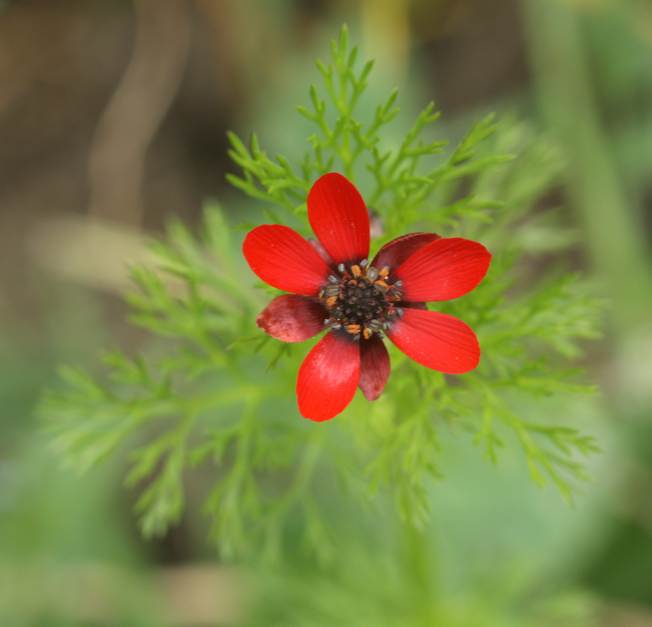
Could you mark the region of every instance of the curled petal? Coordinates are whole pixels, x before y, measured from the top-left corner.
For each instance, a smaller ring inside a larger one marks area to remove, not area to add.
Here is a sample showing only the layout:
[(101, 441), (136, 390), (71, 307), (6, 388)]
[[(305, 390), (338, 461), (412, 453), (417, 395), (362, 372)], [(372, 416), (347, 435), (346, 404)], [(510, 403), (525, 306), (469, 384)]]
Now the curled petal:
[(328, 173), (319, 178), (312, 187), (307, 198), (308, 215), (313, 231), (335, 263), (348, 262), (357, 262), (368, 257), (370, 237), (369, 217), (363, 198), (353, 184), (339, 173)]
[(360, 346), (347, 335), (330, 332), (321, 339), (307, 355), (299, 370), (296, 388), (297, 399), (300, 412), (305, 418), (316, 421), (325, 421), (331, 419), (344, 410), (353, 398), (360, 378)]
[(403, 316), (393, 324), (387, 335), (394, 344), (409, 357), (420, 364), (438, 371), (450, 374), (461, 374), (472, 370), (478, 365), (480, 357), (480, 349), (476, 335), (470, 327), (460, 320), (452, 316), (438, 312), (408, 308), (403, 310)]
[(359, 386), (367, 400), (372, 401), (377, 399), (383, 391), (389, 376), (391, 369), (389, 355), (384, 343), (375, 333), (369, 340), (363, 340), (360, 345), (361, 360), (360, 367), (360, 375)]
[(442, 238), (431, 242), (420, 248), (405, 260), (394, 273), (395, 277), (403, 282), (402, 295), (405, 300), (420, 302), (450, 300), (461, 296), (474, 289), (484, 277), (489, 267), (491, 255), (483, 245), (477, 242), (460, 238)]
[(330, 271), (327, 265), (313, 247), (299, 234), (291, 228), (280, 225), (262, 225), (249, 232), (243, 243), (243, 253), (253, 272), (261, 279), (273, 287), (286, 291), (314, 297), (325, 282)]
[(391, 270), (397, 268), (412, 254), (425, 245), (435, 240), (440, 239), (440, 236), (434, 233), (420, 232), (416, 232), (401, 236), (387, 243), (379, 250), (371, 264), (379, 269), (383, 267), (388, 266)]
[(327, 316), (325, 309), (320, 303), (304, 296), (294, 295), (281, 295), (274, 299), (259, 315), (256, 321), (257, 325), (269, 335), (284, 342), (299, 342), (309, 339), (324, 329), (324, 320)]

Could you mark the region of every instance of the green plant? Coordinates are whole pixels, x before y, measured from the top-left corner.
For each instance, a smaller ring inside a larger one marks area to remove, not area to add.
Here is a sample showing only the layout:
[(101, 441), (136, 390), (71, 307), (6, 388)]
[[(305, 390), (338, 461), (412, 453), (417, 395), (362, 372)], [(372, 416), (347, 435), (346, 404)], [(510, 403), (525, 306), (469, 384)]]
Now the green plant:
[(298, 110), (315, 127), (303, 158), (297, 161), (267, 154), (254, 134), (247, 143), (230, 133), (231, 157), (241, 170), (228, 181), (258, 201), (266, 218), (306, 229), (305, 196), (313, 180), (327, 170), (340, 170), (359, 184), (383, 228), (377, 245), (409, 230), (424, 230), (479, 239), (493, 251), (494, 261), (487, 279), (470, 296), (439, 308), (465, 320), (477, 331), (484, 354), (479, 369), (456, 379), (415, 366), (397, 352), (392, 353), (393, 373), (383, 397), (371, 405), (358, 397), (342, 416), (321, 426), (300, 419), (294, 405), (294, 376), (306, 346), (281, 345), (256, 330), (254, 319), (267, 300), (241, 259), (238, 238), (220, 206), (208, 205), (201, 235), (197, 238), (178, 222), (170, 226), (166, 240), (152, 245), (157, 263), (132, 269), (136, 289), (128, 296), (132, 321), (157, 338), (143, 354), (106, 353), (104, 371), (96, 376), (76, 367), (62, 369), (62, 385), (45, 395), (39, 409), (62, 456), (83, 472), (123, 447), (129, 454), (128, 485), (141, 486), (137, 508), (145, 535), (160, 534), (180, 519), (184, 506), (184, 476), (193, 467), (209, 463), (212, 475), (205, 506), (223, 555), (277, 555), (291, 527), (307, 547), (328, 560), (332, 549), (329, 523), (343, 489), (357, 502), (390, 497), (407, 523), (421, 525), (427, 518), (426, 482), (442, 473), (437, 462), (439, 429), (450, 428), (468, 431), (492, 462), (506, 443), (520, 445), (536, 482), (551, 481), (570, 499), (575, 482), (585, 478), (580, 457), (597, 450), (592, 439), (579, 433), (572, 424), (536, 423), (518, 409), (523, 398), (590, 392), (567, 363), (581, 354), (581, 341), (598, 337), (599, 304), (579, 276), (563, 271), (564, 249), (577, 240), (573, 232), (559, 225), (555, 212), (539, 205), (544, 193), (555, 185), (562, 163), (554, 147), (518, 123), (497, 124), (491, 115), (479, 121), (453, 148), (430, 135), (438, 116), (432, 103), (419, 114), (398, 145), (391, 145), (382, 133), (398, 117), (396, 90), (365, 120), (356, 112), (373, 64), (360, 65), (345, 28), (332, 47), (330, 64), (317, 64), (324, 88), (310, 87), (310, 105)]

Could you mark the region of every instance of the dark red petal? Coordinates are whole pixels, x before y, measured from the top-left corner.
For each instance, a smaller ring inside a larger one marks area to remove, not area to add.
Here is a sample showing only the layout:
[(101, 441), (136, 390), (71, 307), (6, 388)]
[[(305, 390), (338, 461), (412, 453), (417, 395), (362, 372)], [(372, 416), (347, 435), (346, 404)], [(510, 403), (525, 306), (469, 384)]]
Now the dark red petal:
[(368, 257), (369, 252), (370, 232), (369, 217), (363, 198), (353, 184), (339, 173), (328, 173), (319, 178), (312, 187), (307, 198), (308, 215), (313, 231), (336, 264), (342, 262), (357, 262)]
[(375, 334), (368, 340), (362, 340), (360, 346), (361, 357), (359, 386), (367, 400), (372, 401), (377, 399), (382, 393), (388, 379), (391, 368), (389, 355), (383, 341)]
[(274, 299), (258, 316), (256, 322), (258, 326), (271, 336), (285, 342), (299, 342), (309, 339), (324, 329), (324, 319), (328, 317), (324, 308), (319, 302), (303, 296), (295, 295), (281, 295)]
[(354, 396), (360, 376), (360, 345), (347, 336), (330, 332), (315, 345), (303, 362), (299, 370), (296, 388), (299, 410), (304, 417), (316, 421), (323, 421), (331, 419), (344, 410)]
[(442, 237), (434, 233), (420, 232), (403, 235), (385, 244), (376, 255), (371, 265), (380, 269), (385, 266), (389, 266), (390, 269), (398, 268), (407, 258), (419, 249), (430, 242), (441, 238)]
[(414, 308), (423, 310), (427, 310), (428, 309), (426, 303), (422, 302), (401, 302), (400, 301), (399, 306), (403, 308)]
[(405, 300), (419, 302), (448, 300), (462, 296), (476, 287), (487, 273), (491, 259), (491, 253), (480, 243), (460, 238), (443, 238), (431, 242), (418, 250), (399, 266), (392, 276), (403, 281), (402, 295)]
[(285, 291), (311, 296), (316, 295), (321, 286), (326, 282), (330, 269), (315, 250), (304, 238), (291, 228), (280, 225), (262, 225), (249, 232), (243, 243), (243, 253), (252, 270), (261, 279), (272, 286)]
[(479, 363), (480, 349), (476, 335), (470, 327), (455, 317), (442, 313), (417, 309), (404, 309), (402, 317), (394, 323), (388, 332), (388, 336), (395, 345), (413, 360), (427, 367), (449, 374), (462, 374), (475, 368)]

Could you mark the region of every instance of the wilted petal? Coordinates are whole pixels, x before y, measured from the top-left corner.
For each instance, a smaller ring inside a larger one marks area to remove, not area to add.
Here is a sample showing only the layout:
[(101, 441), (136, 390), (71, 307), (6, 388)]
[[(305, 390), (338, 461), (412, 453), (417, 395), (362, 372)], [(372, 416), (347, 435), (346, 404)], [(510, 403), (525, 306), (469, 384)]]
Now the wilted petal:
[(271, 336), (285, 342), (299, 342), (309, 339), (324, 329), (324, 320), (327, 316), (325, 309), (320, 303), (312, 299), (298, 295), (281, 295), (274, 299), (258, 316), (256, 322), (258, 326)]
[(378, 252), (371, 264), (379, 269), (388, 266), (391, 270), (397, 268), (412, 254), (425, 245), (435, 240), (440, 239), (440, 236), (434, 233), (420, 232), (403, 235), (385, 244)]
[(389, 355), (384, 343), (375, 333), (369, 340), (362, 340), (360, 346), (361, 357), (359, 386), (367, 400), (372, 401), (377, 399), (383, 391), (390, 374), (391, 368)]

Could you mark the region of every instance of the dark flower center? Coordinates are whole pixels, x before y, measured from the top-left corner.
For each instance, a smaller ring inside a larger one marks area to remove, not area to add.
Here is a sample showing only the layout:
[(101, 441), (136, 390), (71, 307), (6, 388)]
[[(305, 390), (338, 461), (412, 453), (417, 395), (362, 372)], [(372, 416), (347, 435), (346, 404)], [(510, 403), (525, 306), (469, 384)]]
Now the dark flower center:
[(402, 315), (402, 309), (396, 305), (401, 301), (401, 281), (389, 282), (389, 267), (384, 267), (380, 270), (368, 264), (366, 259), (357, 264), (346, 266), (340, 263), (337, 269), (338, 273), (330, 275), (327, 283), (320, 292), (320, 298), (329, 314), (324, 323), (334, 329), (341, 329), (353, 336), (355, 340), (371, 338), (375, 332), (382, 337), (382, 332), (388, 329), (395, 320)]

